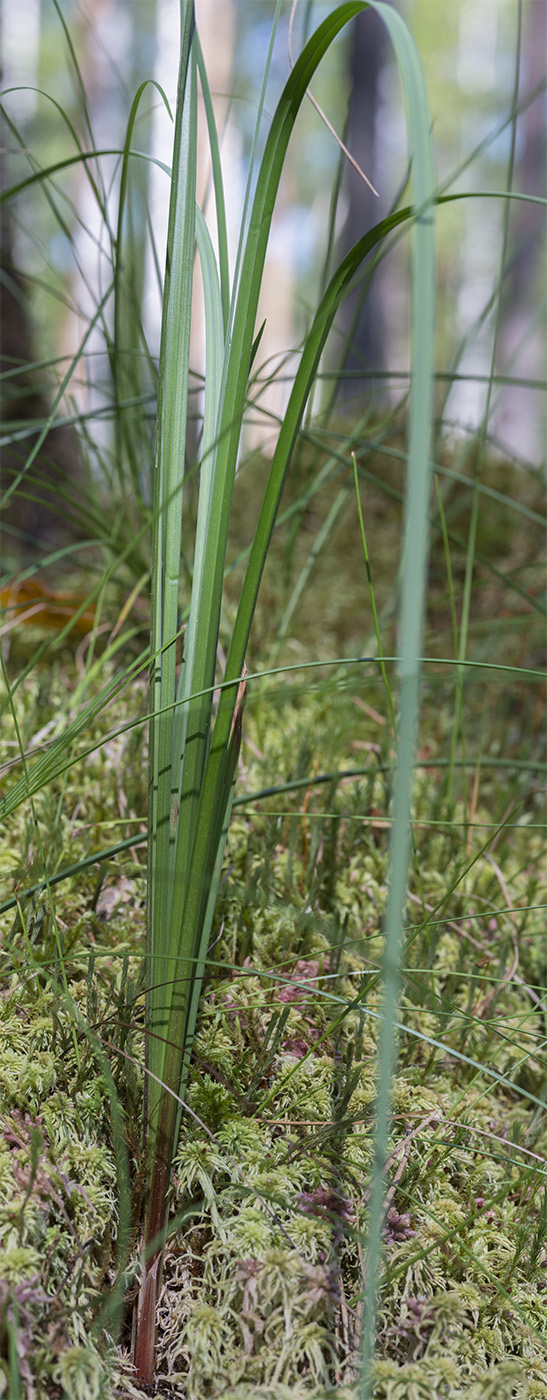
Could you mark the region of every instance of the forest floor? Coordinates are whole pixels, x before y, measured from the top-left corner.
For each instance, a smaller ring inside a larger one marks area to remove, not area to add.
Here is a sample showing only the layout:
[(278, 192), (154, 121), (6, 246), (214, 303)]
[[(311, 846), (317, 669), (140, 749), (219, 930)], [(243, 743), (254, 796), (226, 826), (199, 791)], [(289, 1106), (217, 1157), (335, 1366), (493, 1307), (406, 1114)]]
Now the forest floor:
[[(394, 738), (378, 663), (355, 662), (268, 676), (250, 684), (237, 788), (172, 1188), (173, 1224), (166, 1250), (158, 1320), (157, 1397), (163, 1400), (355, 1400), (357, 1389), (381, 992), (378, 975), (386, 897)], [(461, 609), (471, 491), (456, 484), (446, 512), (454, 551), (451, 584), (438, 536), (434, 536), (414, 810), (414, 838), (406, 916), (398, 1051), (389, 1160), (374, 1400), (547, 1399), (547, 1020), (545, 946), (546, 868), (539, 775), (544, 735), (543, 694), (530, 674), (542, 665), (542, 628), (535, 605), (542, 548), (527, 516), (489, 499), (478, 533), (469, 657), (478, 659), (458, 690), (452, 619)], [(143, 1170), (140, 1129), (144, 1082), (142, 961), (146, 926), (146, 734), (147, 688), (143, 678), (126, 689), (85, 734), (86, 755), (9, 818), (0, 850), (1, 902), (41, 878), (39, 830), (50, 874), (134, 834), (134, 845), (0, 914), (0, 1300), (0, 1393), (43, 1400), (145, 1397), (131, 1374), (131, 1315), (138, 1279), (137, 1205)], [(311, 504), (292, 540), (290, 518), (267, 569), (248, 671), (371, 654), (368, 587), (351, 496), (282, 637), (271, 635), (332, 502), (327, 491), (320, 507)], [(64, 645), (23, 673), (41, 636), (38, 620), (12, 640), (6, 664), (15, 692), (22, 746), (51, 740), (81, 701), (83, 653)], [(386, 654), (394, 644), (390, 599), (396, 572), (400, 516), (371, 485), (369, 547)], [(534, 511), (542, 491), (507, 472), (499, 491)], [(242, 488), (235, 499), (236, 557), (251, 529)], [(4, 707), (0, 731), (4, 758), (18, 753), (12, 713)], [(121, 1201), (134, 1222), (127, 1258), (117, 1258)], [(125, 1295), (119, 1342), (120, 1293), (111, 1290), (121, 1263)], [(113, 1125), (119, 1108), (130, 1176)]]

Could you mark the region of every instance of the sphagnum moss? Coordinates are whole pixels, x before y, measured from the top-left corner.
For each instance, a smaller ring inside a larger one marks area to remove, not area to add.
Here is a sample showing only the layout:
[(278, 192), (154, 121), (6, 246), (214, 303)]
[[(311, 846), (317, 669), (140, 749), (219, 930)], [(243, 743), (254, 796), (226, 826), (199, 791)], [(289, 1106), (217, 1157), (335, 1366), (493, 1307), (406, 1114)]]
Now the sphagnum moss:
[[(289, 860), (290, 820), (254, 810), (238, 817), (228, 847), (211, 964), (198, 1025), (188, 1103), (201, 1122), (190, 1120), (175, 1161), (170, 1212), (191, 1212), (168, 1244), (159, 1315), (157, 1395), (168, 1398), (283, 1396), (355, 1398), (361, 1235), (366, 1232), (377, 1029), (375, 994), (354, 1007), (338, 1027), (337, 1017), (376, 967), (384, 852), (359, 821), (346, 784), (332, 799), (346, 823), (338, 849), (335, 888), (326, 900), (319, 853), (312, 907), (300, 888), (305, 837), (299, 793), (283, 796), (283, 809), (297, 818), (296, 846)], [(544, 1118), (521, 1093), (541, 1093), (541, 1010), (534, 1000), (534, 910), (519, 980), (502, 980), (511, 962), (511, 924), (497, 921), (496, 952), (504, 935), (507, 951), (493, 976), (474, 923), (465, 923), (466, 902), (456, 890), (446, 913), (455, 915), (436, 941), (427, 977), (411, 944), (403, 1018), (420, 1036), (403, 1035), (395, 1092), (379, 1358), (374, 1371), (374, 1400), (441, 1393), (489, 1396), (547, 1396), (547, 1364), (540, 1338), (547, 1328), (541, 1207), (547, 1143)], [(37, 936), (34, 976), (6, 982), (0, 1020), (3, 1126), (0, 1168), (7, 1198), (2, 1217), (3, 1293), (8, 1320), (17, 1309), (18, 1345), (40, 1400), (79, 1385), (84, 1398), (139, 1395), (123, 1352), (94, 1336), (94, 1320), (112, 1269), (116, 1222), (116, 1168), (109, 1140), (110, 1100), (91, 1054), (81, 1078)], [(95, 945), (93, 1026), (116, 1055), (119, 1007), (114, 994), (123, 962), (114, 952), (120, 938), (135, 959), (143, 934), (142, 901), (104, 906), (108, 917), (87, 920), (73, 894), (57, 895), (61, 921), (80, 929), (69, 960), (71, 996), (84, 1009), (90, 992), (83, 970)], [(534, 839), (522, 828), (513, 831), (502, 866), (514, 909), (528, 902), (530, 871), (538, 869)], [(329, 765), (321, 696), (294, 712), (283, 760), (289, 774), (304, 730)], [(438, 871), (435, 826), (421, 835), (420, 885), (427, 902), (439, 903), (459, 866)], [(262, 757), (245, 754), (245, 783), (258, 791), (272, 762), (264, 727), (266, 697), (261, 701)], [(479, 944), (472, 1000), (467, 963), (460, 963), (462, 936), (468, 927)], [(473, 888), (492, 906), (491, 865), (477, 863)], [(101, 798), (100, 768), (87, 793), (89, 820)], [(280, 1039), (269, 1063), (263, 1045), (285, 1012)], [(336, 907), (347, 909), (348, 925), (340, 955)], [(267, 864), (261, 859), (266, 829), (279, 826)], [(480, 1007), (496, 988), (495, 1019), (484, 1022)], [(477, 1058), (489, 1038), (483, 1073), (457, 1054)], [(137, 1023), (129, 1054), (142, 1059), (142, 1033)], [(117, 1087), (123, 1100), (126, 1090), (123, 1057), (118, 1057)], [(420, 787), (420, 817), (427, 822), (427, 789)], [(351, 1041), (358, 1046), (352, 1065), (344, 1057)], [(479, 831), (472, 836), (470, 858), (480, 850)]]

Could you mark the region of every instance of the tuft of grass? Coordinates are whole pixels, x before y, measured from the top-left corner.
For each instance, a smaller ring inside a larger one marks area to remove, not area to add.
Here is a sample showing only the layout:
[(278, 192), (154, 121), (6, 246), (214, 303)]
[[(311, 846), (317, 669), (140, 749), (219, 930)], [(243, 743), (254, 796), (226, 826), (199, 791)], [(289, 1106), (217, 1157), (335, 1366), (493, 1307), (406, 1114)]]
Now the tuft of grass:
[[(151, 1166), (144, 1234), (145, 1261), (137, 1327), (136, 1364), (140, 1377), (150, 1384), (154, 1366), (154, 1332), (162, 1234), (173, 1153), (178, 1134), (202, 980), (232, 801), (247, 686), (245, 654), (264, 565), (292, 452), (330, 325), (363, 257), (409, 213), (392, 216), (363, 237), (331, 278), (305, 341), (297, 374), (275, 451), (234, 622), (212, 737), (213, 697), (230, 510), (268, 234), (288, 141), (312, 74), (340, 29), (359, 12), (360, 5), (341, 6), (322, 23), (297, 60), (274, 114), (258, 174), (251, 213), (240, 242), (238, 274), (227, 314), (221, 299), (221, 280), (205, 225), (195, 217), (196, 70), (192, 3), (181, 9), (181, 49), (159, 382), (152, 621), (153, 670), (151, 712), (147, 1057), (148, 1069), (146, 1132)], [(426, 510), (429, 477), (434, 265), (432, 234), (433, 185), (426, 101), (417, 56), (406, 26), (381, 3), (377, 7), (393, 40), (406, 91), (411, 139), (415, 153), (416, 218), (414, 244), (415, 319), (414, 332), (414, 387), (411, 398), (407, 540), (413, 540), (413, 559), (407, 550), (403, 619), (402, 714), (407, 716), (400, 740), (400, 785), (393, 830), (391, 938), (400, 920), (407, 866), (406, 840), (427, 553)], [(196, 238), (204, 277), (207, 362), (203, 436), (191, 601), (179, 683), (175, 691), (176, 633), (184, 455), (187, 415), (193, 251)], [(384, 1158), (393, 1052), (385, 1043), (379, 1092), (378, 1161)], [(378, 1243), (373, 1230), (370, 1243), (370, 1276), (376, 1279)], [(392, 1027), (395, 1002), (386, 1006), (384, 1025)], [(397, 963), (397, 949), (388, 941), (388, 967)], [(372, 1314), (364, 1327), (369, 1347), (374, 1325)], [(384, 1192), (381, 1171), (374, 1188), (377, 1196)], [(397, 995), (386, 977), (386, 997)], [(217, 183), (217, 213), (224, 208)]]

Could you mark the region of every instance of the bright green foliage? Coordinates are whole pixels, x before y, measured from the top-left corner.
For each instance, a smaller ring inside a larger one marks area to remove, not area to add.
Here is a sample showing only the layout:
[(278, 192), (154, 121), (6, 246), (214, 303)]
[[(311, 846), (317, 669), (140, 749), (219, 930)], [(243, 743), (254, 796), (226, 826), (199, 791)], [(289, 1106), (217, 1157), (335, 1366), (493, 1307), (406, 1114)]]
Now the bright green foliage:
[[(39, 1399), (52, 1393), (53, 1380), (64, 1387), (63, 1394), (78, 1395), (83, 1400), (106, 1400), (115, 1377), (115, 1350), (111, 1341), (95, 1337), (94, 1318), (103, 1299), (102, 1275), (110, 1278), (118, 1215), (116, 1160), (110, 1142), (110, 1105), (105, 1084), (94, 1070), (82, 1086), (70, 1047), (69, 1019), (59, 1015), (57, 997), (50, 991), (39, 990), (30, 978), (25, 989), (17, 976), (5, 990), (0, 1021), (0, 1074), (2, 1117), (0, 1238), (2, 1258), (0, 1289), (3, 1323), (13, 1318), (15, 1347), (22, 1379)], [(71, 984), (72, 995), (78, 997), (78, 984)], [(0, 1376), (7, 1376), (2, 1362)]]

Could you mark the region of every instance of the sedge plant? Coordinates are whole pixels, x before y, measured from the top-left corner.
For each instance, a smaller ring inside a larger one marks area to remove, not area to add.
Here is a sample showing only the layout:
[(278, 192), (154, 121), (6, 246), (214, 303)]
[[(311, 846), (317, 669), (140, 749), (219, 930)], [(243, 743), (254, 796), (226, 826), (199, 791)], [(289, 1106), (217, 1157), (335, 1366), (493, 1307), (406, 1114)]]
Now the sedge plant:
[[(234, 287), (228, 287), (224, 201), (216, 133), (209, 119), (220, 250), (218, 263), (202, 214), (196, 207), (197, 72), (207, 95), (207, 79), (200, 53), (192, 0), (182, 0), (180, 57), (160, 360), (154, 506), (155, 529), (152, 595), (146, 1044), (147, 1048), (145, 1130), (147, 1165), (143, 1235), (143, 1272), (137, 1315), (135, 1363), (140, 1380), (150, 1384), (154, 1374), (156, 1311), (172, 1161), (177, 1142), (200, 995), (234, 789), (246, 691), (245, 656), (261, 578), (291, 456), (333, 319), (366, 255), (395, 227), (412, 219), (413, 259), (413, 365), (407, 505), (407, 542), (403, 593), (400, 733), (385, 961), (385, 997), (378, 1103), (377, 1146), (364, 1334), (364, 1385), (367, 1379), (373, 1334), (392, 1070), (398, 982), (398, 937), (406, 884), (410, 788), (418, 705), (419, 663), (426, 571), (434, 300), (433, 179), (427, 104), (418, 57), (407, 26), (389, 6), (373, 0), (394, 45), (404, 87), (413, 160), (414, 204), (382, 221), (356, 244), (329, 280), (303, 345), (297, 374), (277, 442), (247, 566), (216, 708), (213, 699), (231, 501), (254, 349), (258, 303), (271, 220), (289, 139), (314, 71), (338, 34), (365, 6), (358, 0), (339, 6), (323, 21), (296, 61), (271, 122), (249, 214), (243, 225)], [(194, 250), (197, 243), (203, 276), (206, 332), (206, 384), (191, 603), (178, 680), (176, 651)]]

